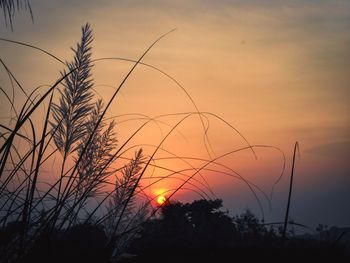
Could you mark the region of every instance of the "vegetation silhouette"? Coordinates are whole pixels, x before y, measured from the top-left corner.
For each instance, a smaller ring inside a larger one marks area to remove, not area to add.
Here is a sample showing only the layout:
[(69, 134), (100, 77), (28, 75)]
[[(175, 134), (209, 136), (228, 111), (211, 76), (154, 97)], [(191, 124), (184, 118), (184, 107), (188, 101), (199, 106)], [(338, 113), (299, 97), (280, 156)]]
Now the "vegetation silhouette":
[(121, 262), (147, 262), (157, 257), (169, 262), (225, 262), (230, 259), (278, 260), (285, 258), (296, 260), (300, 259), (325, 260), (340, 260), (349, 259), (349, 253), (344, 244), (335, 244), (334, 240), (322, 238), (315, 236), (296, 236), (291, 233), (284, 233), (282, 221), (279, 228), (268, 226), (248, 210), (241, 214), (231, 217), (228, 212), (222, 210), (222, 199), (206, 200), (202, 199), (191, 203), (169, 202), (160, 208), (160, 213), (156, 218), (143, 223), (141, 234), (132, 243), (128, 251), (135, 257), (124, 258)]
[(111, 258), (112, 252), (105, 245), (108, 240), (108, 238), (103, 228), (93, 224), (78, 224), (62, 231), (60, 231), (55, 235), (49, 232), (42, 232), (31, 247), (29, 251), (21, 258), (19, 262), (40, 262), (38, 263), (51, 262), (57, 263), (61, 262), (76, 263), (78, 262), (91, 263), (99, 262), (104, 263), (111, 262)]
[[(107, 238), (104, 244), (111, 260), (118, 260), (139, 230), (140, 223), (152, 216), (152, 197), (144, 194), (147, 189), (159, 182), (173, 178), (181, 183), (169, 192), (168, 199), (181, 190), (191, 191), (209, 199), (215, 195), (202, 174), (206, 172), (223, 174), (242, 181), (254, 196), (263, 213), (263, 208), (259, 195), (270, 201), (267, 195), (256, 185), (248, 180), (231, 168), (220, 163), (219, 159), (245, 151), (250, 151), (256, 158), (255, 148), (272, 148), (281, 152), (278, 148), (264, 145), (251, 145), (239, 131), (220, 117), (209, 112), (200, 112), (193, 99), (182, 85), (167, 73), (151, 65), (141, 62), (147, 53), (163, 38), (175, 30), (168, 32), (160, 36), (148, 46), (138, 59), (108, 58), (92, 59), (93, 32), (89, 23), (81, 27), (81, 39), (72, 50), (75, 56), (68, 63), (40, 47), (0, 37), (0, 41), (16, 46), (21, 46), (50, 57), (64, 66), (58, 79), (50, 85), (42, 85), (33, 88), (30, 92), (26, 91), (6, 63), (0, 59), (3, 71), (8, 78), (0, 90), (10, 107), (9, 116), (4, 118), (8, 123), (1, 124), (0, 167), (0, 230), (2, 234), (0, 248), (0, 262), (21, 262), (29, 257), (33, 260), (43, 258), (36, 252), (37, 248), (43, 246), (48, 253), (55, 247), (61, 247), (61, 240), (78, 226), (90, 227), (91, 224), (103, 230)], [(143, 121), (128, 134), (126, 139), (118, 140), (115, 130), (117, 116), (109, 117), (107, 113), (111, 105), (138, 65), (148, 67), (167, 77), (171, 81), (185, 94), (195, 111), (171, 113), (151, 117), (141, 114), (135, 115)], [(200, 120), (204, 148), (209, 155), (209, 159), (177, 156), (163, 145), (191, 116)], [(132, 66), (115, 87), (113, 95), (105, 100), (97, 99), (92, 71), (95, 63), (113, 59), (131, 62)], [(244, 144), (214, 158), (210, 158), (211, 145), (208, 137), (209, 117), (219, 121), (239, 136)], [(159, 125), (164, 124), (163, 117), (176, 117), (175, 125), (166, 123), (167, 131), (156, 144), (132, 144), (132, 140), (152, 123)], [(159, 160), (179, 160), (187, 166), (175, 170), (158, 164)], [(52, 169), (49, 175), (43, 175), (48, 164), (56, 165), (57, 169)], [(160, 177), (154, 176), (152, 172), (155, 168), (167, 173)], [(196, 168), (190, 160), (201, 161), (200, 167)], [(24, 98), (24, 102), (15, 100), (18, 94)], [(42, 123), (35, 122), (42, 112)], [(145, 155), (142, 147), (148, 147), (149, 151)], [(66, 253), (59, 253), (58, 259)], [(147, 184), (149, 179), (155, 180)]]
[[(152, 47), (173, 30), (157, 38), (142, 54), (138, 59), (110, 58), (91, 59), (93, 35), (90, 25), (86, 24), (81, 30), (81, 39), (73, 50), (74, 58), (67, 63), (45, 50), (28, 44), (1, 38), (5, 42), (33, 49), (51, 57), (65, 66), (59, 77), (52, 85), (35, 87), (28, 94), (15, 75), (1, 58), (1, 64), (10, 84), (8, 93), (2, 86), (0, 89), (11, 109), (8, 123), (1, 124), (0, 167), (0, 262), (89, 262), (148, 261), (160, 256), (168, 261), (189, 260), (213, 261), (230, 257), (265, 255), (274, 256), (286, 253), (300, 255), (343, 256), (342, 247), (330, 245), (328, 240), (300, 239), (288, 236), (286, 232), (289, 217), (287, 212), (283, 231), (286, 242), (281, 242), (281, 234), (272, 226), (268, 227), (249, 211), (232, 218), (222, 208), (222, 200), (210, 198), (215, 195), (201, 173), (207, 172), (223, 174), (243, 182), (256, 200), (263, 214), (261, 195), (269, 203), (269, 197), (256, 185), (231, 168), (220, 163), (220, 159), (244, 151), (251, 151), (256, 158), (255, 148), (272, 148), (281, 152), (278, 148), (264, 145), (251, 145), (239, 131), (220, 117), (210, 112), (200, 112), (190, 95), (174, 78), (157, 68), (141, 61)], [(150, 117), (141, 114), (143, 123), (133, 130), (124, 141), (119, 141), (114, 130), (116, 117), (107, 117), (107, 111), (137, 66), (146, 66), (166, 76), (184, 92), (194, 108), (195, 112), (173, 113)], [(203, 143), (210, 159), (178, 156), (165, 148), (164, 143), (176, 129), (191, 117), (198, 117), (201, 124)], [(132, 66), (115, 88), (114, 93), (105, 103), (101, 100), (95, 100), (94, 85), (91, 69), (95, 63), (111, 59), (131, 62)], [(168, 201), (180, 190), (186, 189), (207, 198), (187, 204), (167, 201), (155, 210), (152, 206), (152, 197), (146, 196), (144, 203), (136, 199), (142, 195), (146, 189), (158, 182), (176, 177), (181, 183), (177, 188), (169, 190)], [(209, 117), (218, 120), (240, 137), (244, 144), (214, 158), (210, 157), (211, 145), (208, 137)], [(174, 116), (179, 118), (156, 145), (131, 145), (132, 139), (151, 123), (162, 124), (162, 117)], [(176, 170), (158, 165), (157, 160), (180, 160), (187, 165)], [(44, 167), (50, 162), (57, 162), (58, 169), (48, 176), (43, 176)], [(26, 99), (18, 108), (14, 95), (17, 91)], [(44, 113), (42, 125), (33, 122), (40, 110)], [(151, 172), (154, 167), (168, 173), (159, 178)], [(157, 179), (147, 185), (142, 185), (145, 179)], [(151, 148), (150, 153), (144, 154), (143, 146)], [(277, 183), (284, 171), (285, 158), (283, 152), (283, 168)], [(199, 167), (192, 165), (191, 160), (200, 163)], [(156, 156), (160, 152), (166, 152), (165, 156)], [(15, 1), (1, 1), (0, 3), (13, 3)]]
[(17, 12), (24, 9), (24, 10), (28, 11), (32, 20), (33, 21), (34, 21), (33, 14), (29, 0), (0, 0), (0, 9), (4, 9), (2, 11), (4, 17), (4, 21), (7, 28), (9, 22), (11, 29), (12, 31), (13, 29), (13, 18)]

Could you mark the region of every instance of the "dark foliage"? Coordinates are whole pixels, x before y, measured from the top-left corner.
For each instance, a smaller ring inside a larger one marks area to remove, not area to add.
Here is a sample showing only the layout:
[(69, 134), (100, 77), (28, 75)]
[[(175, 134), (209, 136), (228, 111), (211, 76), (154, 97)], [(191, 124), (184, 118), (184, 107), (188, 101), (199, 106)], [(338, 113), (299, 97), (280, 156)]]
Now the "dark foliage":
[(221, 200), (209, 201), (200, 200), (192, 203), (184, 205), (180, 203), (168, 204), (162, 208), (162, 218), (153, 220), (144, 224), (144, 231), (142, 237), (135, 242), (134, 246), (140, 247), (141, 251), (146, 253), (153, 249), (164, 251), (182, 248), (185, 243), (188, 248), (194, 249), (220, 247), (224, 247), (229, 241), (231, 237), (235, 232), (230, 218), (224, 213), (218, 210), (221, 206)]
[[(326, 260), (332, 262), (349, 262), (349, 250), (338, 240), (327, 238), (323, 235), (295, 237), (290, 235), (284, 243), (280, 234), (272, 228), (264, 226), (261, 221), (248, 211), (238, 216), (231, 218), (228, 213), (221, 210), (222, 200), (199, 200), (192, 203), (183, 204), (178, 202), (165, 204), (162, 208), (158, 217), (143, 223), (141, 233), (131, 244), (125, 253), (118, 258), (118, 262), (151, 262), (155, 260), (170, 262), (226, 262), (230, 259), (236, 261), (242, 259), (278, 261), (303, 260)], [(51, 230), (45, 231), (34, 241), (32, 246), (23, 255), (20, 262), (70, 262), (74, 263), (81, 262), (87, 263), (97, 262), (106, 263), (111, 262), (112, 252), (106, 246), (108, 239), (103, 228), (92, 224), (79, 224), (67, 229), (60, 230), (54, 236)], [(21, 224), (16, 223), (10, 224), (0, 230), (0, 253), (6, 253), (6, 249), (13, 239), (20, 237)]]
[(304, 238), (290, 237), (284, 244), (280, 235), (272, 228), (267, 227), (249, 211), (233, 218), (226, 213), (221, 211), (222, 200), (199, 200), (189, 204), (175, 203), (169, 203), (162, 207), (160, 218), (154, 219), (144, 223), (142, 235), (134, 241), (129, 250), (130, 254), (136, 255), (123, 260), (123, 262), (147, 262), (158, 258), (168, 262), (225, 262), (229, 259), (257, 259), (280, 260), (286, 257), (290, 259), (318, 259), (341, 260), (346, 257), (346, 251), (344, 247), (335, 244), (329, 240), (318, 240), (314, 238)]
[[(36, 262), (40, 263), (49, 262), (57, 263), (61, 262), (70, 263), (75, 263), (79, 262), (90, 263), (98, 262), (105, 263), (110, 262), (111, 254), (106, 248), (107, 238), (103, 229), (97, 226), (89, 224), (82, 224), (60, 231), (57, 235), (53, 235), (51, 231), (45, 231), (38, 237), (30, 248), (24, 253), (19, 262)], [(5, 232), (9, 233), (9, 230), (15, 233), (13, 224), (11, 224), (9, 229), (5, 229), (1, 232)], [(0, 248), (7, 244), (1, 243)], [(8, 236), (6, 241), (10, 241)]]

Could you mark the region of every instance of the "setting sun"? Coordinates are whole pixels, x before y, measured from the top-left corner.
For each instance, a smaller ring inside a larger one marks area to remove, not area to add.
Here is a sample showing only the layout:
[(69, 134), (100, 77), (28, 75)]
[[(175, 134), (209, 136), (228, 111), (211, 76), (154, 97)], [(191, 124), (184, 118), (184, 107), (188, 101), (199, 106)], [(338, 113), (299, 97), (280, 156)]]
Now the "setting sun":
[(162, 195), (158, 197), (157, 200), (157, 204), (161, 206), (162, 205), (166, 202), (166, 197)]

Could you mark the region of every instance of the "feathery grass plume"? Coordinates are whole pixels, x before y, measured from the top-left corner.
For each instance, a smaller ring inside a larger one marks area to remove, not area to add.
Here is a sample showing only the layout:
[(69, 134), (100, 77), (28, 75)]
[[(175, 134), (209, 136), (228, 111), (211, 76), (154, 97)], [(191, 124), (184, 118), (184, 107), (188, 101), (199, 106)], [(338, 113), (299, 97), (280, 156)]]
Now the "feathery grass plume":
[[(103, 183), (106, 178), (110, 173), (108, 168), (113, 162), (111, 158), (115, 159), (116, 158), (112, 153), (117, 144), (116, 134), (114, 133), (115, 124), (114, 120), (108, 123), (103, 119), (97, 129), (94, 133), (91, 141), (82, 157), (81, 161), (78, 165), (78, 173), (77, 188), (79, 192), (89, 191), (89, 195), (92, 196), (96, 189), (92, 186), (98, 186), (98, 184)], [(96, 103), (86, 127), (86, 134), (80, 141), (77, 150), (79, 156), (81, 155), (90, 135), (93, 131), (95, 126), (103, 111), (103, 105), (102, 100), (98, 100)]]
[[(136, 152), (134, 157), (129, 163), (125, 165), (121, 171), (122, 177), (116, 177), (115, 189), (107, 206), (107, 211), (108, 215), (104, 223), (106, 228), (106, 232), (110, 239), (114, 241), (114, 255), (118, 255), (127, 244), (131, 237), (134, 236), (134, 231), (137, 231), (137, 226), (141, 223), (148, 213), (148, 205), (141, 205), (135, 213), (135, 196), (133, 190), (135, 186), (138, 182), (138, 178), (142, 169), (142, 164), (145, 163), (145, 159), (142, 153), (142, 148)], [(122, 211), (127, 202), (127, 206), (123, 214)], [(119, 231), (115, 232), (118, 223), (119, 223), (118, 230)], [(128, 198), (132, 195), (131, 199)], [(120, 221), (121, 216), (123, 217)]]
[[(86, 124), (86, 134), (78, 143), (77, 152), (77, 156), (81, 157), (80, 162), (78, 163), (76, 179), (72, 182), (76, 185), (71, 191), (75, 197), (71, 207), (69, 209), (71, 216), (69, 216), (70, 224), (74, 224), (79, 222), (82, 211), (88, 202), (89, 198), (96, 197), (98, 193), (106, 184), (108, 176), (112, 175), (113, 171), (110, 171), (110, 166), (117, 157), (113, 152), (117, 145), (116, 134), (114, 130), (115, 126), (114, 120), (107, 123), (104, 117), (97, 128), (94, 132), (94, 127), (100, 118), (104, 107), (102, 100), (98, 100), (95, 104), (94, 107)], [(86, 146), (91, 134), (93, 135), (91, 140), (86, 150), (84, 152), (84, 147)], [(78, 162), (78, 157), (75, 157), (75, 162)]]
[(65, 166), (68, 156), (76, 151), (80, 141), (86, 134), (86, 127), (90, 113), (93, 108), (93, 92), (92, 94), (93, 81), (91, 71), (92, 64), (91, 59), (92, 52), (91, 47), (93, 39), (93, 35), (89, 22), (82, 29), (82, 34), (80, 42), (76, 47), (72, 49), (75, 54), (74, 58), (72, 62), (66, 63), (67, 69), (61, 71), (63, 90), (59, 90), (60, 94), (60, 100), (58, 104), (52, 104), (52, 111), (53, 121), (51, 122), (53, 139), (56, 146), (63, 156), (63, 160), (61, 164), (61, 168), (56, 197), (56, 204), (52, 225), (54, 226), (58, 218), (63, 207), (59, 197), (71, 189), (64, 183), (65, 171)]
[(12, 31), (13, 29), (12, 19), (14, 16), (16, 11), (18, 11), (22, 9), (30, 11), (29, 12), (32, 20), (33, 22), (33, 15), (31, 7), (29, 0), (0, 0), (0, 9), (3, 9), (3, 13), (5, 21), (5, 25), (8, 26), (8, 22), (10, 23), (11, 29)]
[[(85, 136), (86, 132), (85, 126), (86, 122), (86, 118), (93, 107), (92, 101), (93, 95), (92, 91), (93, 81), (90, 70), (92, 66), (91, 59), (91, 44), (93, 40), (93, 35), (89, 23), (82, 27), (82, 33), (81, 42), (77, 44), (76, 50), (72, 48), (75, 54), (73, 62), (67, 63), (68, 72), (73, 71), (64, 79), (63, 83), (64, 89), (59, 91), (61, 96), (60, 100), (58, 104), (53, 104), (53, 116), (54, 120), (51, 125), (58, 130), (54, 134), (54, 141), (60, 152), (66, 156), (77, 149), (76, 148), (75, 144)], [(67, 74), (67, 70), (63, 70), (60, 75), (64, 76)]]
[[(111, 213), (110, 217), (113, 222), (120, 216), (121, 209), (132, 193), (132, 190), (136, 183), (140, 172), (142, 168), (142, 163), (144, 163), (144, 159), (142, 152), (142, 148), (136, 152), (134, 157), (129, 163), (125, 165), (121, 171), (122, 177), (116, 177), (115, 190), (109, 203), (109, 209)], [(128, 208), (129, 212), (134, 205), (134, 197), (132, 197), (128, 204)], [(127, 217), (128, 212), (126, 212), (125, 215)]]

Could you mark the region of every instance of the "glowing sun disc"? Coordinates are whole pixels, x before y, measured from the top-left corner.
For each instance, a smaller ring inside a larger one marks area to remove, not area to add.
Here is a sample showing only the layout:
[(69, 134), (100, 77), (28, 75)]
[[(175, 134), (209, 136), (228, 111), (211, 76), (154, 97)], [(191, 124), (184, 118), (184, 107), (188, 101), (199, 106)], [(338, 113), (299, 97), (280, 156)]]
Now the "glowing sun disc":
[(166, 197), (162, 195), (158, 197), (157, 200), (156, 199), (158, 205), (163, 205), (166, 201)]

